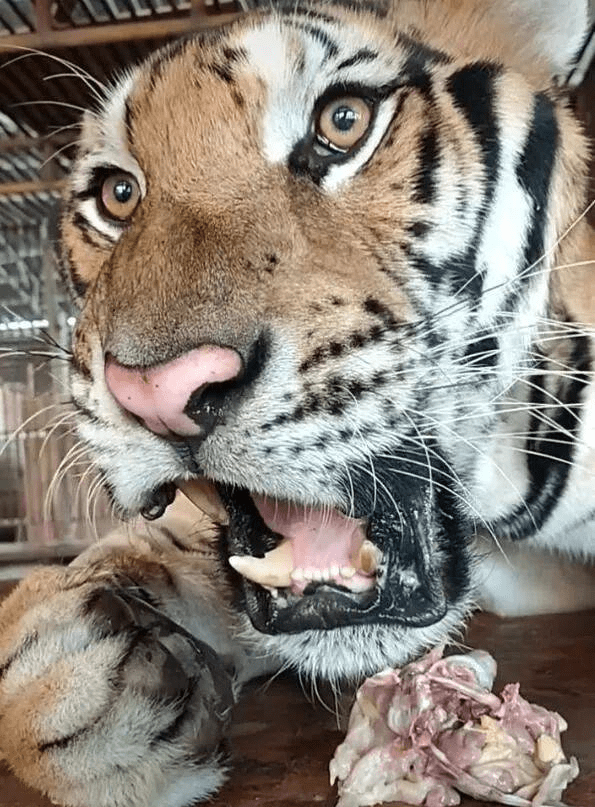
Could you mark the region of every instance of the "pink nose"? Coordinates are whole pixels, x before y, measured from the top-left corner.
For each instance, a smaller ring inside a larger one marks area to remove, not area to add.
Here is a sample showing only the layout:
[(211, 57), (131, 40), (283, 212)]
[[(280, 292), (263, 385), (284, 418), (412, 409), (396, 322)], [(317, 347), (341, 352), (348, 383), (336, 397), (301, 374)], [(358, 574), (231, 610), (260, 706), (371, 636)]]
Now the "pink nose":
[(121, 365), (112, 357), (108, 357), (105, 368), (105, 375), (108, 388), (116, 400), (124, 409), (140, 418), (149, 430), (161, 435), (191, 436), (200, 434), (202, 430), (184, 411), (192, 394), (213, 383), (229, 381), (237, 377), (242, 369), (241, 357), (234, 350), (213, 345), (203, 345), (165, 364), (146, 369), (132, 368)]

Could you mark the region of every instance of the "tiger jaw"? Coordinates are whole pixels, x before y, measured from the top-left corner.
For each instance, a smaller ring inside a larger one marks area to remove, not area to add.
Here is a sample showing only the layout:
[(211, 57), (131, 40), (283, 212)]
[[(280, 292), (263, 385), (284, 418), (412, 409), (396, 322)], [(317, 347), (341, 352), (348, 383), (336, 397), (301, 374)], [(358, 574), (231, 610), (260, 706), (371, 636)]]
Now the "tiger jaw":
[(339, 511), (268, 499), (231, 486), (217, 484), (218, 497), (214, 487), (202, 482), (181, 483), (182, 490), (203, 510), (208, 510), (224, 528), (224, 552), (237, 575), (236, 582), (242, 593), (242, 604), (257, 631), (270, 634), (298, 633), (307, 630), (330, 630), (351, 625), (392, 624), (416, 628), (431, 625), (443, 619), (449, 608), (447, 579), (452, 570), (441, 556), (440, 543), (444, 529), (442, 511), (428, 487), (418, 482), (409, 492), (406, 515), (379, 505), (368, 518), (349, 518)]

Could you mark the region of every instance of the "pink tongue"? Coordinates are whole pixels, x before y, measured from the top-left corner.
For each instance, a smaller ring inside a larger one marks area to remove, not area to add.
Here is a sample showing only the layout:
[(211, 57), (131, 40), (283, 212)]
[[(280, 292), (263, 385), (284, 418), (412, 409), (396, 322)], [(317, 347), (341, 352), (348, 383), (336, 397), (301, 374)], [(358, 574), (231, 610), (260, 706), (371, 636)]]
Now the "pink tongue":
[(266, 497), (254, 495), (253, 500), (262, 518), (269, 529), (291, 540), (291, 544), (294, 568), (313, 569), (327, 569), (334, 565), (341, 567), (351, 566), (365, 538), (363, 521), (347, 517), (334, 510), (308, 507)]

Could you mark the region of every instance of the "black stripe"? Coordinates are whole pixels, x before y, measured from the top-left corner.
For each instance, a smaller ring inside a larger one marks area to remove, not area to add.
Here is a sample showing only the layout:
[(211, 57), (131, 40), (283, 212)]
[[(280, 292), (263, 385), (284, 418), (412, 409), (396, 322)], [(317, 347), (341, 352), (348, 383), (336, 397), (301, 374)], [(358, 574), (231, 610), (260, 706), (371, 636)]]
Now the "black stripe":
[(179, 541), (173, 531), (164, 525), (160, 525), (158, 529), (173, 545), (178, 551), (186, 553), (193, 551), (193, 548), (183, 544)]
[[(306, 4), (301, 4), (295, 0), (277, 0), (274, 5), (275, 12), (287, 14), (291, 18), (302, 16), (307, 18), (337, 25), (343, 21), (338, 18)], [(342, 0), (332, 0), (332, 6), (346, 8), (351, 11), (355, 9), (370, 13), (380, 18), (386, 17), (388, 8), (387, 0)], [(270, 6), (269, 0), (257, 0), (261, 5)]]
[(478, 302), (482, 292), (484, 273), (484, 267), (477, 266), (477, 254), (494, 197), (498, 180), (501, 149), (500, 144), (500, 128), (495, 113), (495, 92), (494, 83), (501, 71), (499, 66), (492, 63), (478, 62), (455, 73), (449, 78), (447, 86), (455, 104), (465, 117), (480, 145), (484, 166), (484, 185), (483, 202), (477, 215), (475, 231), (466, 254), (460, 259), (452, 261), (449, 270), (449, 280), (452, 292), (456, 294), (463, 288), (466, 297)]
[(223, 47), (223, 55), (227, 61), (231, 64), (247, 59), (247, 52), (245, 48), (239, 47), (234, 48), (229, 46)]
[(128, 97), (125, 102), (125, 114), (124, 118), (127, 143), (128, 148), (132, 153), (133, 149), (132, 130), (133, 130), (135, 113), (132, 107), (132, 103)]
[(339, 47), (324, 30), (308, 22), (300, 22), (296, 20), (288, 20), (291, 26), (303, 31), (312, 37), (316, 41), (324, 47), (325, 51), (325, 56), (323, 63), (337, 56), (339, 52)]
[(61, 248), (57, 254), (57, 267), (59, 276), (62, 282), (69, 292), (74, 301), (83, 297), (89, 285), (81, 279), (75, 269), (71, 247), (66, 247), (62, 232), (63, 226), (61, 218), (59, 226), (60, 230), (59, 241)]
[(488, 185), (486, 192), (486, 202), (489, 203), (493, 194), (500, 153), (499, 136), (499, 127), (494, 112), (494, 82), (501, 71), (497, 65), (490, 63), (476, 63), (455, 73), (449, 78), (447, 86), (457, 108), (462, 111), (479, 141), (486, 170), (486, 181)]
[(438, 129), (435, 121), (430, 117), (421, 133), (418, 146), (419, 167), (413, 183), (412, 198), (414, 202), (430, 205), (434, 200), (436, 187), (436, 173), (438, 166), (439, 153), (438, 138)]
[(461, 366), (466, 367), (471, 367), (475, 369), (489, 368), (495, 366), (499, 357), (499, 345), (497, 340), (492, 334), (486, 334), (477, 337), (467, 345), (464, 355), (461, 361)]
[[(530, 419), (529, 432), (531, 436), (525, 444), (529, 488), (523, 502), (508, 516), (490, 525), (498, 533), (516, 540), (528, 537), (541, 529), (561, 499), (567, 484), (577, 443), (576, 439), (580, 426), (583, 393), (590, 382), (592, 366), (587, 337), (577, 334), (572, 337), (573, 343), (572, 354), (568, 363), (573, 369), (571, 380), (560, 384), (552, 390), (547, 389), (548, 373), (546, 358), (541, 362), (538, 373), (531, 378), (530, 383), (532, 388), (530, 404), (534, 409)], [(546, 412), (548, 422), (544, 428), (542, 415)], [(560, 400), (561, 404), (556, 404), (553, 396)]]
[(397, 39), (399, 45), (405, 48), (408, 52), (408, 63), (412, 68), (414, 64), (425, 70), (428, 65), (441, 64), (448, 64), (452, 62), (452, 57), (445, 52), (422, 43), (423, 33), (415, 31), (416, 38), (402, 32), (399, 32)]
[(528, 268), (544, 257), (544, 232), (547, 220), (546, 212), (548, 205), (548, 197), (559, 137), (559, 131), (553, 104), (545, 94), (538, 94), (535, 98), (532, 120), (527, 139), (516, 170), (518, 180), (521, 186), (529, 195), (533, 202), (533, 213), (524, 255), (524, 269)]
[(54, 740), (41, 743), (38, 744), (37, 748), (40, 753), (44, 753), (52, 750), (63, 749), (67, 747), (89, 731), (93, 726), (99, 722), (100, 718), (96, 718), (92, 723), (76, 731), (71, 734)]
[(23, 639), (19, 647), (8, 659), (5, 663), (0, 666), (0, 681), (12, 664), (19, 659), (35, 645), (39, 640), (39, 636), (36, 634), (30, 634)]
[(233, 73), (231, 66), (226, 64), (217, 63), (208, 65), (208, 69), (226, 83), (231, 84), (234, 82), (234, 78)]
[[(105, 249), (106, 245), (106, 241), (111, 244), (115, 244), (117, 239), (108, 235), (97, 228), (83, 216), (80, 212), (76, 212), (73, 217), (73, 223), (79, 230), (83, 241), (95, 249)], [(93, 235), (99, 236), (101, 240), (99, 242), (93, 238)]]
[(363, 48), (355, 53), (352, 57), (346, 59), (337, 65), (336, 69), (340, 70), (359, 64), (372, 61), (378, 58), (378, 53), (367, 48)]

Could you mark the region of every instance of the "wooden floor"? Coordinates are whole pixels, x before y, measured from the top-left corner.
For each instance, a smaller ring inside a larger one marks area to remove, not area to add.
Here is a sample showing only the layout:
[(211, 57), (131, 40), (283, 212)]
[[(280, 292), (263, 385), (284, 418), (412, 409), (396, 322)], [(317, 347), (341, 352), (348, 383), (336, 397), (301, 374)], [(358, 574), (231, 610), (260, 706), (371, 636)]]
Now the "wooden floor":
[[(269, 683), (257, 682), (249, 688), (236, 712), (232, 742), (236, 768), (227, 786), (213, 803), (214, 807), (299, 807), (303, 805), (334, 807), (337, 793), (328, 785), (328, 763), (342, 735), (332, 711), (317, 703), (310, 703), (293, 680), (284, 678)], [(529, 700), (560, 712), (570, 724), (563, 743), (567, 754), (578, 756), (581, 776), (567, 791), (566, 802), (573, 807), (595, 807), (595, 611), (546, 617), (503, 620), (481, 613), (471, 623), (465, 640), (470, 646), (489, 650), (499, 662), (499, 684), (520, 680), (522, 694)], [(51, 807), (51, 802), (21, 785), (0, 763), (0, 807)], [(477, 807), (481, 803), (463, 797), (462, 807)]]

